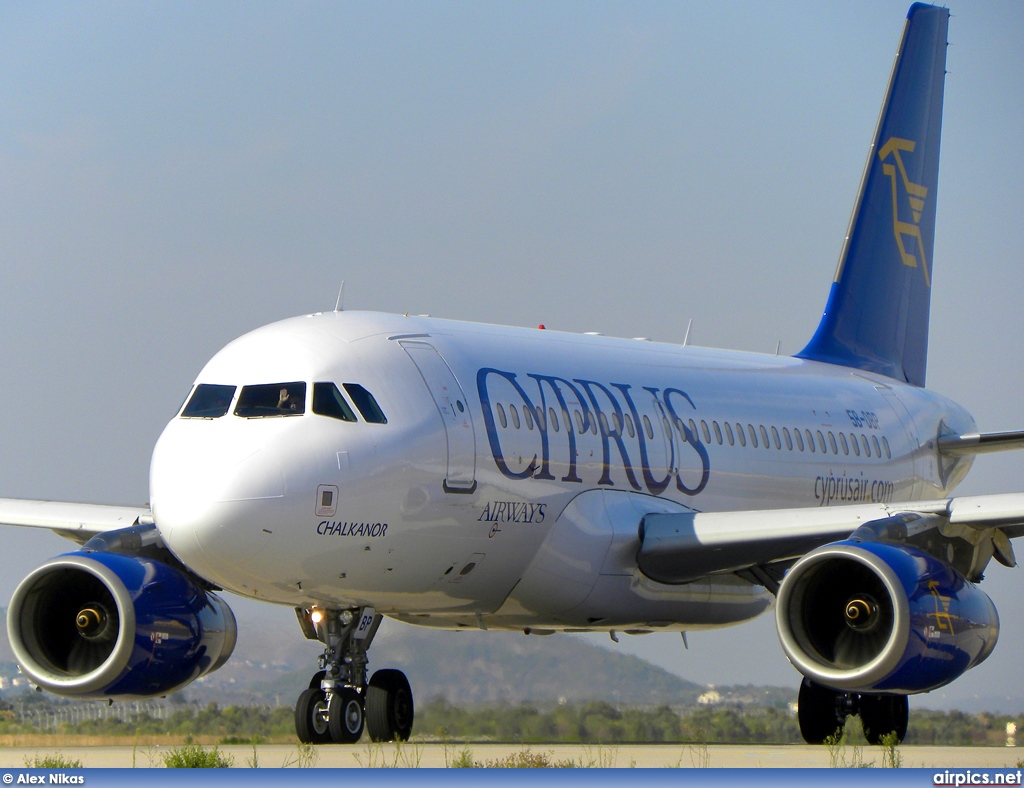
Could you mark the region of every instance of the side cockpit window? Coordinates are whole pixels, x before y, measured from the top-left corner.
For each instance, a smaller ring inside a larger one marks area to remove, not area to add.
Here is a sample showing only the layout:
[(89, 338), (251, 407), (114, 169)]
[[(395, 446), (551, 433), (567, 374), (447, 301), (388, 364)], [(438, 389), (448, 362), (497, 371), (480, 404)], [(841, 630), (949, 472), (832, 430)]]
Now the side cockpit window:
[(234, 413), (238, 416), (246, 418), (258, 418), (302, 415), (305, 411), (305, 402), (306, 384), (302, 382), (292, 382), (243, 386)]
[(387, 424), (387, 419), (372, 394), (359, 384), (351, 383), (344, 383), (344, 388), (366, 422), (370, 423)]
[(180, 415), (184, 418), (199, 418), (210, 419), (222, 417), (228, 412), (236, 387), (229, 385), (200, 384), (196, 388)]
[(334, 383), (314, 383), (312, 409), (313, 413), (349, 422), (355, 422), (356, 418), (351, 408)]

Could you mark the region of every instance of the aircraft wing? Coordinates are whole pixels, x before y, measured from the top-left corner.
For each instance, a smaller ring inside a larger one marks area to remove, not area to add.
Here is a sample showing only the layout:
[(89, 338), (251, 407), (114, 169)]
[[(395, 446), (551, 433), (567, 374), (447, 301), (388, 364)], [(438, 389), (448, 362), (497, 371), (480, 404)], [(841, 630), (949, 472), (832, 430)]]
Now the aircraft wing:
[(31, 500), (0, 498), (0, 525), (8, 525), (48, 529), (81, 545), (99, 533), (153, 521), (149, 508)]
[(655, 581), (677, 584), (718, 573), (739, 572), (770, 588), (776, 586), (786, 568), (806, 552), (828, 543), (848, 538), (861, 526), (896, 529), (902, 539), (912, 544), (916, 535), (937, 529), (940, 540), (962, 540), (969, 553), (960, 569), (970, 579), (977, 579), (992, 556), (1007, 566), (1016, 565), (1009, 539), (1024, 535), (1024, 492), (901, 503), (703, 513), (695, 512), (649, 514), (641, 520), (638, 564), (641, 572)]

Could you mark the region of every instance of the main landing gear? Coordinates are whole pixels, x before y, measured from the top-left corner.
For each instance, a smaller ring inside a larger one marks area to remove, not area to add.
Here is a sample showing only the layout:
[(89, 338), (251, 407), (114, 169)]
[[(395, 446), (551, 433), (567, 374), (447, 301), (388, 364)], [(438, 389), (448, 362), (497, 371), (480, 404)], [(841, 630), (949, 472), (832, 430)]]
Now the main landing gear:
[(821, 744), (844, 728), (847, 717), (851, 715), (860, 715), (865, 737), (870, 744), (880, 744), (885, 735), (895, 732), (898, 742), (902, 742), (907, 732), (909, 713), (908, 696), (902, 695), (862, 694), (841, 692), (824, 687), (804, 678), (800, 688), (798, 702), (798, 718), (801, 735), (808, 744)]
[(414, 716), (413, 696), (407, 679), (402, 671), (391, 669), (377, 670), (367, 682), (367, 651), (382, 620), (372, 608), (346, 609), (295, 608), (300, 625), (307, 638), (321, 640), (326, 649), (319, 659), (320, 670), (310, 680), (309, 687), (300, 694), (295, 709), (296, 734), (302, 743), (357, 743), (366, 727), (372, 741), (407, 741), (411, 733)]

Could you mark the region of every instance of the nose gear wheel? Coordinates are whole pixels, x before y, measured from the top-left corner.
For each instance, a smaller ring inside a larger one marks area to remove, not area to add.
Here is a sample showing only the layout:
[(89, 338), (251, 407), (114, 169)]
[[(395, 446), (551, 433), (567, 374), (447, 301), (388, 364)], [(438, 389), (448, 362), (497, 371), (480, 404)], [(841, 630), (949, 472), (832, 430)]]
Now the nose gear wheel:
[(317, 688), (304, 690), (300, 695), (295, 710), (295, 725), (298, 738), (302, 743), (323, 744), (330, 743), (332, 739), (328, 724), (326, 695), (322, 689)]
[(319, 671), (310, 679), (309, 688), (300, 693), (295, 710), (296, 734), (301, 742), (318, 744), (329, 743), (350, 744), (359, 741), (365, 728), (374, 742), (408, 740), (411, 734), (414, 714), (413, 696), (407, 678), (401, 671), (392, 669), (378, 670), (367, 682), (367, 651), (383, 618), (369, 608), (342, 609), (297, 608), (296, 612), (301, 629), (307, 638), (323, 641), (325, 649), (319, 660)]

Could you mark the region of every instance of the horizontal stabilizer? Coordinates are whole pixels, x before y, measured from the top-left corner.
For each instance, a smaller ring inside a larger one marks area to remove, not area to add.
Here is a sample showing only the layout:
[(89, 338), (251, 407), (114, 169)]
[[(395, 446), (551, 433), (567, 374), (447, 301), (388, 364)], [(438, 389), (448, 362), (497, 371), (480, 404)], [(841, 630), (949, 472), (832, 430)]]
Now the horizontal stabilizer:
[(938, 439), (938, 450), (944, 455), (953, 457), (968, 456), (1012, 450), (1024, 449), (1024, 431), (983, 433), (943, 436)]

